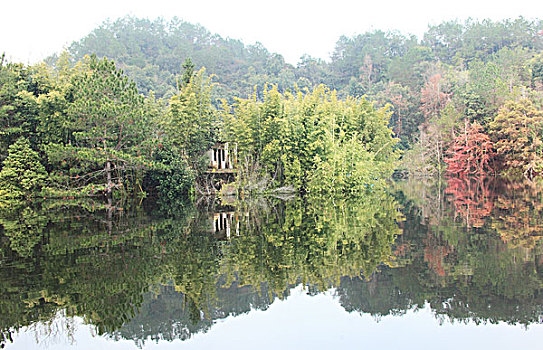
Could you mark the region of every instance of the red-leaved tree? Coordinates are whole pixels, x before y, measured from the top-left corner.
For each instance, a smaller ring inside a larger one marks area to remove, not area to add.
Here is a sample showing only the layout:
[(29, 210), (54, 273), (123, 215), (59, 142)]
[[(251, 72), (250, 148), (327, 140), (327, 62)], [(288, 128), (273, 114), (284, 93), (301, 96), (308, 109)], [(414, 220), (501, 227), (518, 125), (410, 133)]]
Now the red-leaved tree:
[(421, 90), (421, 103), (420, 110), (424, 115), (427, 122), (432, 116), (438, 116), (441, 111), (447, 104), (450, 99), (450, 95), (444, 91), (444, 79), (441, 74), (433, 74), (428, 80), (425, 85)]
[(484, 175), (493, 172), (492, 162), (495, 155), (494, 146), (488, 135), (482, 131), (482, 128), (476, 121), (470, 125), (466, 119), (465, 122), (464, 131), (456, 137), (451, 148), (449, 149), (448, 156), (443, 160), (449, 165), (447, 170), (450, 174), (463, 175), (473, 174)]

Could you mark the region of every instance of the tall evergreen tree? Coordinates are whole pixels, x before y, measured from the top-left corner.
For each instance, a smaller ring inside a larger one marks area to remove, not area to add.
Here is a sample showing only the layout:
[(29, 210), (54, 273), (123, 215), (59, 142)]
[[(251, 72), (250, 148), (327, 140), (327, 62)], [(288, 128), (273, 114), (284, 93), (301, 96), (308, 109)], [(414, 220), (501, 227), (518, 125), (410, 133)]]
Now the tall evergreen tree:
[(147, 130), (150, 126), (145, 109), (143, 96), (138, 93), (135, 83), (125, 76), (122, 71), (117, 69), (113, 61), (92, 56), (86, 62), (88, 68), (73, 77), (71, 90), (67, 93), (69, 102), (67, 127), (69, 136), (67, 144), (51, 144), (47, 148), (50, 161), (58, 162), (57, 166), (67, 168), (75, 187), (84, 187), (91, 184), (109, 193), (116, 188), (125, 190), (127, 186), (135, 186), (135, 182), (140, 180), (136, 171), (144, 166), (145, 141), (148, 136)]

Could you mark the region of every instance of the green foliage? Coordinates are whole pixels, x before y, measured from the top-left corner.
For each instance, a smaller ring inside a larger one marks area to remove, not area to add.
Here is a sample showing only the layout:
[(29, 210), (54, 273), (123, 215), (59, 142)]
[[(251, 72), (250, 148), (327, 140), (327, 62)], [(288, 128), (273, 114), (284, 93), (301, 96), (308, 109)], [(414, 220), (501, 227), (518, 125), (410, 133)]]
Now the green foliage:
[(141, 180), (140, 171), (148, 164), (146, 144), (151, 127), (143, 97), (138, 92), (134, 83), (125, 76), (122, 71), (118, 70), (113, 62), (106, 59), (99, 60), (94, 55), (85, 61), (85, 68), (73, 76), (67, 95), (68, 104), (66, 121), (63, 125), (66, 138), (63, 142), (48, 144), (45, 148), (49, 161), (57, 169), (53, 176), (60, 185), (81, 188), (92, 184), (109, 193), (114, 189), (131, 192)]
[(183, 198), (187, 198), (192, 191), (195, 178), (194, 170), (189, 165), (183, 156), (181, 150), (172, 144), (164, 144), (160, 143), (154, 153), (153, 160), (157, 165), (156, 168), (149, 171), (146, 175), (144, 183), (146, 188), (156, 189), (156, 195), (163, 200), (177, 201)]
[[(541, 313), (540, 242), (541, 198), (528, 196), (524, 185), (506, 194), (490, 194), (489, 181), (449, 178), (447, 194), (433, 193), (412, 179), (404, 197), (415, 196), (404, 207), (409, 219), (397, 226), (402, 219), (395, 200), (381, 187), (394, 168), (398, 154), (392, 129), (402, 140), (402, 147), (413, 148), (403, 160), (428, 173), (440, 173), (452, 140), (471, 149), (457, 149), (463, 158), (479, 157), (488, 132), (496, 143), (503, 166), (533, 177), (542, 173), (542, 105), (541, 22), (524, 20), (449, 22), (430, 27), (422, 41), (398, 33), (377, 31), (339, 39), (330, 62), (305, 56), (295, 68), (259, 44), (247, 46), (236, 40), (223, 39), (202, 28), (175, 19), (169, 22), (126, 18), (106, 23), (76, 44), (50, 65), (29, 66), (0, 62), (0, 197), (10, 205), (0, 215), (0, 339), (12, 329), (55, 317), (59, 310), (82, 317), (100, 333), (116, 333), (137, 315), (153, 314), (149, 304), (177, 300), (165, 309), (181, 315), (175, 329), (183, 336), (211, 326), (215, 318), (251, 309), (256, 299), (262, 308), (300, 282), (320, 291), (334, 285), (344, 308), (380, 315), (400, 312), (429, 303), (438, 315), (479, 322), (539, 322)], [(236, 142), (239, 150), (239, 182), (270, 182), (274, 186), (292, 186), (307, 194), (284, 204), (255, 200), (261, 207), (238, 202), (232, 217), (239, 221), (239, 235), (226, 237), (211, 230), (215, 212), (196, 211), (186, 201), (206, 167), (204, 153), (217, 141)], [(45, 193), (49, 196), (84, 196), (111, 191), (126, 194), (145, 190), (157, 195), (163, 206), (148, 203), (153, 214), (116, 210), (112, 202), (55, 201), (25, 208), (15, 201)], [(471, 144), (456, 134), (463, 119), (479, 123)], [(216, 74), (216, 85), (201, 69)], [(373, 281), (365, 283), (355, 278), (362, 274)], [(108, 59), (83, 58), (92, 53)], [(221, 96), (222, 108), (218, 110), (216, 96)], [(441, 189), (441, 178), (431, 180)], [(154, 96), (169, 98), (169, 105)]]
[(484, 63), (479, 61), (471, 62), (469, 71), (470, 77), (470, 86), (472, 91), (483, 99), (492, 112), (494, 112), (496, 107), (500, 105), (502, 100), (507, 98), (508, 91), (506, 83), (502, 73), (502, 68), (494, 62), (490, 62)]
[(247, 45), (238, 40), (225, 38), (211, 33), (202, 26), (190, 24), (175, 17), (169, 21), (161, 19), (152, 20), (128, 17), (107, 21), (78, 42), (74, 42), (67, 50), (79, 61), (86, 55), (95, 54), (99, 57), (107, 57), (119, 63), (120, 67), (136, 82), (140, 92), (145, 93), (152, 91), (160, 98), (169, 98), (177, 93), (177, 78), (180, 68), (189, 56), (196, 71), (204, 67), (212, 74), (217, 76), (217, 89), (221, 96), (231, 101), (236, 97), (244, 97), (250, 94), (255, 84), (261, 86), (268, 82), (280, 84), (285, 89), (293, 86), (295, 78), (292, 66), (286, 64), (280, 55), (270, 53), (261, 44)]
[[(498, 78), (508, 89), (508, 94), (521, 94), (527, 79), (534, 90), (537, 86), (538, 63), (526, 64), (543, 46), (542, 36), (538, 34), (542, 21), (519, 18), (500, 21), (482, 20), (452, 21), (430, 26), (421, 42), (413, 36), (377, 30), (348, 37), (339, 37), (329, 62), (304, 55), (295, 67), (288, 65), (280, 55), (268, 52), (261, 44), (245, 45), (238, 40), (224, 39), (200, 26), (187, 23), (175, 18), (168, 22), (161, 19), (153, 20), (126, 17), (113, 21), (107, 21), (80, 41), (72, 44), (68, 50), (77, 60), (92, 53), (115, 60), (137, 84), (140, 91), (146, 93), (154, 91), (157, 96), (168, 98), (176, 94), (180, 67), (190, 57), (196, 71), (203, 66), (212, 74), (216, 75), (217, 93), (231, 103), (237, 97), (246, 97), (252, 95), (255, 85), (260, 87), (267, 83), (275, 84), (281, 93), (297, 88), (310, 90), (322, 83), (338, 91), (340, 95), (368, 96), (383, 103), (392, 102), (382, 97), (390, 83), (399, 84), (410, 90), (397, 107), (406, 109), (405, 118), (392, 117), (392, 124), (404, 147), (416, 140), (419, 126), (423, 121), (418, 112), (420, 105), (420, 92), (428, 78), (437, 73), (431, 68), (437, 64), (456, 70), (452, 79), (466, 75), (483, 77), (472, 80), (473, 88), (492, 114), (500, 107), (492, 104), (503, 101), (496, 86), (488, 85)], [(263, 92), (259, 92), (256, 97), (263, 98)], [(476, 72), (487, 63), (483, 71)]]
[(489, 20), (478, 21), (469, 19), (464, 23), (457, 21), (451, 21), (431, 26), (424, 36), (423, 44), (433, 48), (438, 58), (442, 61), (451, 64), (461, 64), (476, 59), (486, 59), (504, 47), (520, 47), (532, 49), (541, 49), (542, 40), (537, 33), (541, 25), (541, 20), (529, 21), (521, 17), (517, 19), (496, 22)]
[(541, 90), (543, 89), (543, 55), (540, 54), (533, 58), (530, 63), (531, 65), (531, 72), (532, 88), (536, 89)]
[[(216, 141), (231, 141), (239, 144), (240, 182), (294, 187), (305, 190), (332, 187), (334, 177), (342, 178), (340, 189), (364, 187), (366, 181), (387, 175), (395, 157), (392, 148), (411, 149), (407, 162), (429, 172), (441, 173), (443, 158), (464, 117), (479, 123), (485, 132), (505, 101), (527, 98), (539, 109), (542, 104), (539, 51), (543, 46), (538, 30), (541, 22), (524, 20), (448, 22), (430, 27), (423, 41), (395, 32), (376, 31), (339, 39), (330, 62), (304, 56), (296, 67), (287, 64), (281, 55), (268, 52), (261, 44), (245, 46), (241, 42), (213, 35), (203, 28), (174, 19), (169, 22), (126, 17), (103, 25), (46, 65), (25, 66), (1, 61), (0, 69), (0, 161), (7, 157), (9, 146), (22, 136), (28, 139), (49, 174), (48, 194), (58, 196), (75, 194), (88, 195), (113, 191), (117, 195), (148, 191), (160, 181), (149, 181), (148, 171), (164, 177), (167, 166), (153, 160), (159, 143), (179, 151), (179, 170), (188, 162), (191, 173), (168, 174), (180, 185), (192, 177), (201, 182), (207, 169), (205, 153)], [(213, 81), (200, 69), (203, 65), (212, 73)], [(337, 93), (318, 87), (321, 82), (333, 88)], [(399, 146), (392, 139), (390, 128), (400, 140)], [(185, 193), (185, 184), (180, 187), (171, 193)], [(167, 96), (168, 100), (157, 100), (155, 96)], [(380, 159), (385, 154), (391, 162)]]
[(5, 65), (0, 65), (0, 160), (5, 159), (9, 146), (21, 137), (27, 138), (31, 144), (37, 147), (50, 135), (44, 130), (42, 118), (45, 111), (43, 110), (40, 97), (51, 94), (55, 95), (52, 82), (47, 67), (40, 65), (29, 67), (19, 64), (9, 63)]
[(181, 79), (181, 81), (185, 86), (188, 85), (193, 77), (194, 73), (194, 65), (190, 58), (187, 58), (183, 64), (182, 66), (183, 70), (183, 75)]
[(9, 147), (7, 158), (3, 162), (3, 166), (0, 172), (0, 201), (29, 198), (39, 193), (46, 182), (47, 174), (42, 164), (40, 163), (38, 153), (31, 149), (29, 141), (26, 138), (22, 137)]
[(211, 77), (206, 77), (204, 68), (194, 74), (188, 83), (181, 86), (179, 93), (170, 99), (170, 107), (168, 113), (163, 122), (163, 126), (168, 139), (172, 144), (179, 147), (178, 149), (183, 152), (182, 156), (188, 160), (193, 169), (200, 173), (205, 170), (207, 165), (203, 158), (204, 154), (218, 140), (218, 118), (211, 100), (212, 96), (211, 92), (213, 85), (211, 82)]
[(365, 99), (353, 99), (339, 100), (335, 92), (331, 92), (323, 86), (316, 87), (311, 93), (281, 94), (275, 86), (265, 90), (263, 102), (258, 102), (255, 97), (245, 100), (240, 100), (235, 107), (231, 117), (225, 120), (224, 126), (226, 138), (238, 143), (240, 159), (246, 162), (260, 162), (264, 170), (282, 186), (289, 185), (303, 191), (329, 191), (333, 189), (340, 191), (356, 191), (365, 186), (367, 181), (389, 175), (397, 155), (394, 151), (396, 140), (388, 126), (390, 115), (386, 109), (377, 110)]
[(392, 60), (400, 56), (404, 56), (411, 48), (416, 45), (416, 39), (413, 37), (406, 37), (396, 32), (385, 32), (378, 30), (371, 32), (357, 35), (351, 38), (344, 36), (339, 38), (332, 56), (332, 68), (334, 76), (334, 81), (331, 85), (338, 88), (341, 86), (347, 86), (352, 76), (356, 82), (360, 82), (362, 90), (360, 95), (372, 92), (373, 85), (378, 82), (386, 79), (388, 67)]
[(99, 60), (94, 56), (88, 59), (88, 70), (79, 75), (74, 77), (70, 93), (71, 103), (68, 111), (72, 129), (74, 142), (80, 147), (96, 148), (101, 147), (105, 150), (112, 149), (117, 151), (128, 149), (140, 143), (143, 137), (142, 131), (145, 121), (143, 113), (143, 97), (138, 93), (134, 82), (124, 75), (122, 71), (118, 70), (113, 62), (106, 59)]

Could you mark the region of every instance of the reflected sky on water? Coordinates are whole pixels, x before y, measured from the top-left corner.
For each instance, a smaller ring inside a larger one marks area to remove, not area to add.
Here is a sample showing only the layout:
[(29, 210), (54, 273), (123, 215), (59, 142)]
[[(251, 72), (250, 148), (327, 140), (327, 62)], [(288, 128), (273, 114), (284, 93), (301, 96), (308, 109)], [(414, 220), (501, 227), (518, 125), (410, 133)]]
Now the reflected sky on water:
[(77, 318), (72, 321), (75, 330), (73, 339), (65, 332), (51, 336), (49, 340), (42, 340), (42, 344), (36, 343), (36, 333), (43, 332), (44, 325), (30, 327), (15, 338), (9, 349), (38, 349), (51, 347), (57, 349), (139, 349), (216, 349), (220, 347), (242, 349), (295, 349), (306, 348), (319, 349), (342, 348), (376, 348), (435, 349), (481, 348), (504, 349), (537, 347), (542, 337), (543, 325), (537, 324), (526, 327), (519, 325), (509, 325), (505, 323), (477, 325), (473, 322), (463, 323), (437, 319), (428, 304), (418, 310), (408, 310), (404, 315), (376, 317), (369, 314), (362, 314), (355, 312), (348, 313), (340, 304), (334, 290), (316, 295), (310, 295), (299, 285), (286, 300), (275, 300), (266, 311), (256, 310), (235, 317), (231, 316), (218, 321), (205, 333), (196, 334), (190, 340), (156, 341), (148, 339), (138, 345), (132, 341), (124, 339), (115, 340), (108, 337), (100, 337), (93, 333), (93, 327), (84, 324), (81, 318)]

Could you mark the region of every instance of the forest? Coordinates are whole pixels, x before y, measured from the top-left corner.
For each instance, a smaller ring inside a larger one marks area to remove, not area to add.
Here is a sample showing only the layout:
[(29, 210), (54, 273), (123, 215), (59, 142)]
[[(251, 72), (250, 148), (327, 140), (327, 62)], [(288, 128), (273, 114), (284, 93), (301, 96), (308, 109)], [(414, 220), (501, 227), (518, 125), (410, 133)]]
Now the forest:
[(30, 66), (0, 59), (0, 203), (35, 198), (65, 198), (108, 195), (118, 198), (156, 196), (174, 199), (209, 193), (206, 153), (217, 142), (227, 141), (237, 144), (237, 191), (263, 191), (280, 188), (307, 193), (351, 193), (364, 191), (394, 174), (468, 176), (495, 174), (537, 178), (542, 174), (543, 98), (543, 21), (520, 18), (500, 21), (480, 20), (452, 21), (429, 27), (423, 38), (378, 30), (349, 37), (340, 36), (329, 61), (303, 56), (295, 67), (259, 44), (249, 45), (208, 32), (205, 28), (175, 18), (170, 21), (126, 17), (106, 22), (79, 41), (41, 63)]

